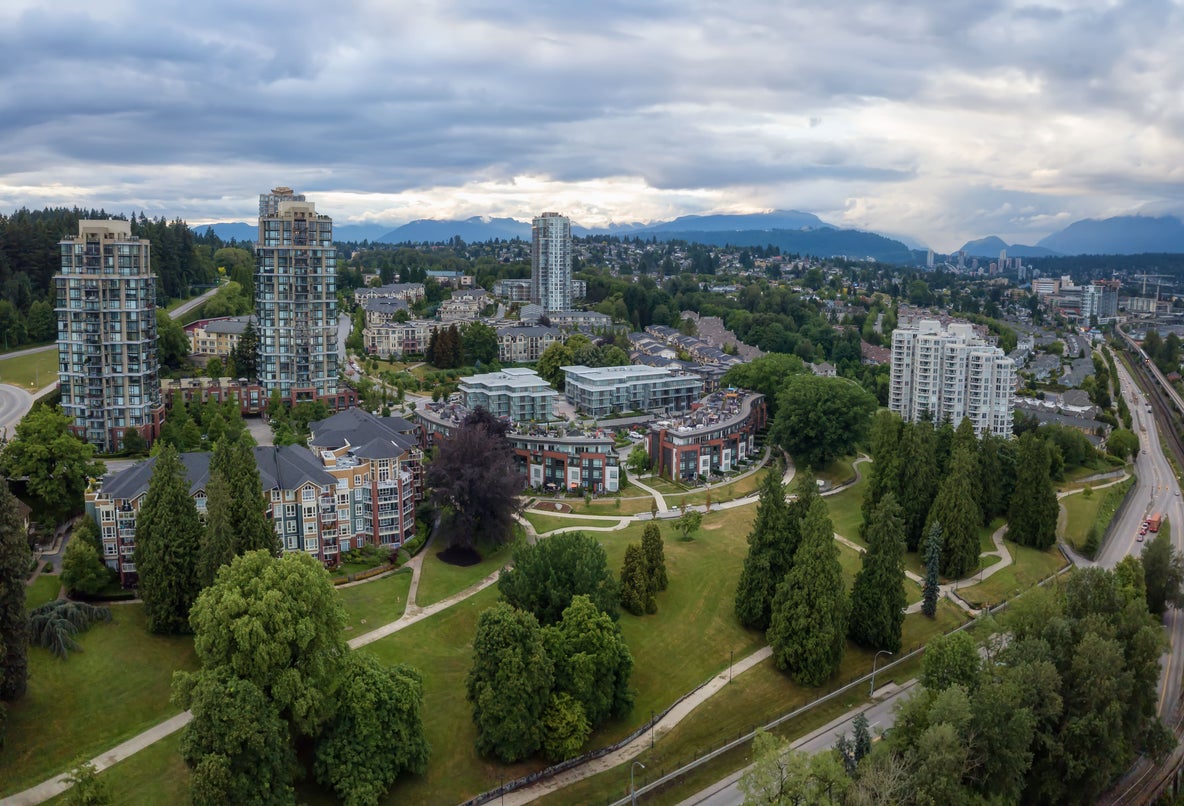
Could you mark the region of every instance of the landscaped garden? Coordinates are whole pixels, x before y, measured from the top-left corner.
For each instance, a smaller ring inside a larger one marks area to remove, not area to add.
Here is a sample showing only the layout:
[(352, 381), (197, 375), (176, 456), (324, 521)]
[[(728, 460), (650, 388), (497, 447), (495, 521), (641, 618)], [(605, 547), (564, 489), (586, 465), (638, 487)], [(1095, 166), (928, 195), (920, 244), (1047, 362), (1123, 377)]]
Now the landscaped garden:
[(597, 520), (559, 517), (551, 515), (541, 514), (535, 511), (527, 511), (522, 515), (533, 527), (536, 533), (541, 535), (559, 529), (580, 529), (586, 527), (594, 527), (601, 528), (614, 526), (615, 522), (611, 520)]
[(1005, 545), (1013, 557), (1013, 563), (999, 570), (982, 582), (957, 591), (973, 607), (992, 606), (1014, 597), (1067, 564), (1065, 558), (1055, 546), (1043, 551), (1005, 541)]

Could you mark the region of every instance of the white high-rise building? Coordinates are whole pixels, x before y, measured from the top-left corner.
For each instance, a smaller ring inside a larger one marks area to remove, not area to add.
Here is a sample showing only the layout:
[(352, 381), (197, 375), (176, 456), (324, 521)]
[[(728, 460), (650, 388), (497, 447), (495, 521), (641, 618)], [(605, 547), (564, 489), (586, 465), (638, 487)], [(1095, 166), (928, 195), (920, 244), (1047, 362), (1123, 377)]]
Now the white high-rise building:
[(893, 338), (889, 408), (911, 423), (929, 419), (936, 424), (947, 420), (957, 427), (964, 417), (970, 419), (978, 436), (988, 433), (1003, 436), (1011, 435), (1016, 364), (1001, 349), (976, 336), (969, 323), (951, 323), (945, 330), (937, 320), (921, 320), (915, 327), (896, 329)]
[(546, 212), (532, 220), (531, 302), (542, 306), (546, 312), (571, 310), (573, 294), (571, 224), (567, 217), (555, 212)]

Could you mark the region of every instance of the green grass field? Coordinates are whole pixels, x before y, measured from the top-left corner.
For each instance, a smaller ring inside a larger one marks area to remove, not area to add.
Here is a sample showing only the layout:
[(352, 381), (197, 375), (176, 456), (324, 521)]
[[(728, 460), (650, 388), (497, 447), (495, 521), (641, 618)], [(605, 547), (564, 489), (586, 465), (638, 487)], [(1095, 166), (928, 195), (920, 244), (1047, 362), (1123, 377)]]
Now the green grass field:
[(541, 514), (537, 512), (528, 511), (522, 514), (539, 535), (558, 529), (578, 530), (586, 527), (608, 527), (616, 525), (612, 520), (596, 520), (562, 517), (551, 515)]
[(168, 701), (173, 670), (197, 668), (191, 638), (154, 636), (146, 632), (143, 608), (139, 605), (112, 606), (115, 621), (97, 624), (77, 638), (84, 650), (62, 661), (39, 647), (29, 648), (29, 691), (23, 699), (9, 705), (7, 736), (0, 754), (0, 768), (3, 772), (0, 796), (11, 794), (68, 769), (75, 757), (93, 757), (178, 712)]
[(824, 496), (835, 531), (848, 539), (864, 545), (858, 533), (862, 522), (862, 502), (868, 482), (869, 463), (864, 463), (861, 467), (863, 474), (859, 482), (833, 495)]
[(757, 490), (766, 470), (762, 470), (749, 474), (720, 486), (707, 490), (703, 489), (696, 491), (674, 496), (664, 496), (669, 508), (680, 508), (684, 503), (688, 506), (706, 504), (709, 495), (712, 505), (745, 497)]
[(856, 476), (856, 470), (853, 463), (857, 457), (849, 456), (847, 457), (838, 457), (815, 472), (816, 478), (827, 482), (832, 488), (853, 481)]
[(1063, 556), (1055, 547), (1042, 551), (1005, 541), (1005, 545), (1012, 555), (1014, 562), (980, 583), (960, 590), (959, 594), (974, 607), (998, 604), (1031, 587), (1066, 564)]
[(58, 379), (58, 355), (56, 350), (50, 349), (35, 353), (21, 356), (0, 359), (0, 383), (13, 385), (29, 391), (33, 391), (55, 383)]
[(59, 576), (42, 574), (26, 589), (26, 609), (30, 610), (57, 599), (61, 586), (61, 580)]
[[(169, 803), (178, 804), (189, 804), (189, 789), (190, 773), (180, 755), (180, 738), (183, 731), (178, 731), (101, 773), (100, 777), (110, 788), (113, 803), (128, 806), (156, 806)], [(69, 796), (68, 792), (45, 802), (53, 806), (65, 806)]]
[(346, 630), (348, 639), (363, 634), (401, 617), (405, 609), (412, 575), (410, 569), (404, 569), (387, 576), (337, 589), (347, 613)]
[(1124, 498), (1127, 492), (1134, 483), (1134, 478), (1105, 489), (1093, 489), (1088, 497), (1082, 492), (1067, 496), (1060, 500), (1066, 512), (1058, 524), (1061, 536), (1076, 549), (1081, 549), (1086, 541), (1091, 527), (1097, 526), (1099, 541)]
[[(442, 549), (435, 544), (427, 549), (422, 563), (416, 604), (421, 607), (436, 603), (470, 587), (510, 562), (512, 551), (512, 544), (506, 544), (492, 550), (481, 549), (482, 560), (475, 565), (463, 567), (446, 563), (436, 556)], [(522, 533), (520, 525), (515, 531)]]

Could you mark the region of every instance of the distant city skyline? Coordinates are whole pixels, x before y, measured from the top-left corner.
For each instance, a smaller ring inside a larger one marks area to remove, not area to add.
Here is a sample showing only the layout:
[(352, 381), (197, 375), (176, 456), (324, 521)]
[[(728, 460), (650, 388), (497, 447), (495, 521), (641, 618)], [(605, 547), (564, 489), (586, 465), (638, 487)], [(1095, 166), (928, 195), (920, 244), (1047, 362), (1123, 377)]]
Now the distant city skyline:
[(231, 4), (224, 1), (172, 6), (127, 0), (102, 8), (69, 0), (50, 9), (30, 0), (10, 0), (0, 11), (0, 182), (0, 212), (57, 204), (183, 218), (193, 224), (253, 220), (259, 189), (286, 183), (306, 193), (339, 224), (494, 216), (529, 221), (539, 210), (560, 210), (582, 226), (667, 220), (686, 214), (798, 209), (832, 223), (917, 240), (944, 254), (986, 234), (1028, 244), (1081, 218), (1184, 212), (1184, 112), (1177, 101), (1184, 63), (1176, 45), (1184, 31), (1184, 8), (1157, 0), (1003, 0), (971, 4), (912, 2), (717, 2), (563, 5), (538, 15), (532, 7), (496, 0), (417, 4)]

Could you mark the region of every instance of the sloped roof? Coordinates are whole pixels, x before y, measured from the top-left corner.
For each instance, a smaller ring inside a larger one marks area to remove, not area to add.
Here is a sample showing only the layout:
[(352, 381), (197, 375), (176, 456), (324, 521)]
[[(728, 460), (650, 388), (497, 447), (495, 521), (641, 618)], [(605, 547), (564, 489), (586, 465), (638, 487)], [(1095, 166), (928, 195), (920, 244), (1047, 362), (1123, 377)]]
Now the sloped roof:
[(417, 445), (415, 436), (416, 426), (399, 417), (380, 418), (360, 408), (349, 408), (338, 412), (326, 419), (310, 423), (311, 436), (309, 442), (315, 449), (335, 449), (347, 446), (356, 447), (368, 444), (377, 439), (383, 439), (405, 451)]
[[(157, 457), (151, 457), (122, 471), (105, 477), (102, 486), (102, 491), (115, 499), (130, 500), (135, 499), (147, 491), (157, 459)], [(209, 466), (211, 454), (207, 452), (185, 452), (178, 456), (184, 468), (191, 495), (205, 489), (209, 480)]]
[(336, 485), (336, 479), (325, 471), (313, 453), (303, 447), (295, 445), (254, 447), (253, 452), (263, 490), (280, 489), (288, 490), (296, 489), (309, 482), (325, 487), (332, 487)]

